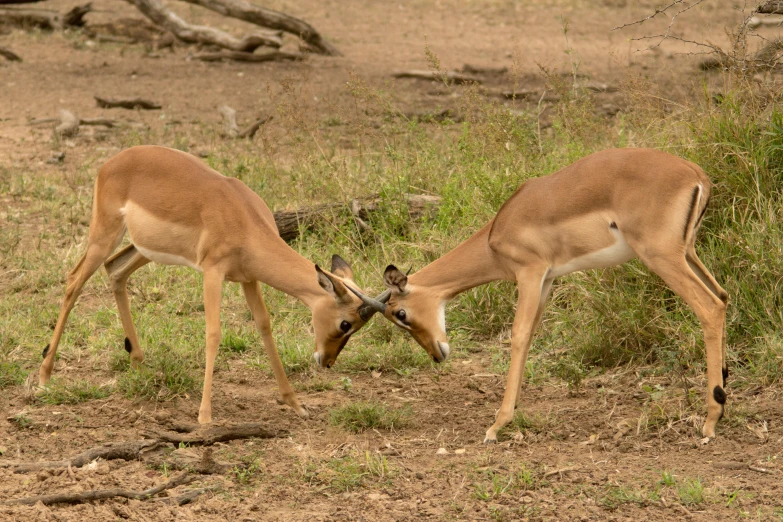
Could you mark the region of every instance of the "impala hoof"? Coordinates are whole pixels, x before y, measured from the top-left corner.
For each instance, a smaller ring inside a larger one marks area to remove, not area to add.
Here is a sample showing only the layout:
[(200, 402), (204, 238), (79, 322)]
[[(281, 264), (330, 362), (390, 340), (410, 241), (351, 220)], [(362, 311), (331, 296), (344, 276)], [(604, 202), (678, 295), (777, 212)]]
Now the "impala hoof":
[(486, 436), (483, 442), (485, 444), (496, 444), (497, 442), (497, 438), (495, 437)]
[(705, 437), (700, 440), (700, 445), (705, 445), (709, 443), (714, 437)]

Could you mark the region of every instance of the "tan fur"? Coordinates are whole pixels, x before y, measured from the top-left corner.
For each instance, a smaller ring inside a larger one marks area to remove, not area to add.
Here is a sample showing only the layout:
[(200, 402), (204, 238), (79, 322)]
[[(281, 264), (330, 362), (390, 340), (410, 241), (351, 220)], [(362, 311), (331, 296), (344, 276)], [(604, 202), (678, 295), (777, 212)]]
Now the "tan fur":
[[(512, 358), (503, 402), (493, 426), (487, 431), (485, 442), (495, 442), (498, 431), (512, 419), (530, 343), (555, 277), (574, 271), (618, 264), (636, 256), (662, 278), (695, 312), (703, 328), (707, 358), (707, 417), (703, 430), (704, 437), (713, 437), (723, 408), (712, 395), (716, 386), (722, 386), (722, 370), (725, 366), (725, 318), (727, 295), (696, 256), (694, 244), (698, 220), (709, 198), (711, 182), (701, 168), (692, 163), (663, 152), (647, 149), (612, 149), (588, 156), (556, 173), (525, 182), (501, 208), (493, 220), (461, 245), (408, 278), (404, 289), (394, 287), (384, 316), (408, 330), (436, 361), (445, 356), (439, 348), (447, 344), (446, 332), (437, 319), (438, 308), (461, 291), (498, 279), (517, 281), (519, 291), (517, 309), (512, 331)], [(407, 324), (402, 325), (395, 315), (402, 309), (406, 312)]]
[[(239, 180), (222, 176), (198, 159), (181, 151), (156, 146), (140, 146), (125, 150), (112, 158), (100, 170), (96, 180), (87, 252), (69, 274), (66, 292), (50, 345), (39, 372), (40, 385), (45, 385), (51, 376), (56, 352), (67, 318), (84, 284), (99, 266), (105, 262), (125, 332), (131, 346), (131, 359), (138, 364), (143, 357), (131, 316), (126, 286), (128, 276), (152, 260), (168, 264), (181, 264), (203, 271), (204, 302), (206, 319), (206, 370), (199, 422), (210, 423), (212, 374), (220, 338), (219, 320), (222, 285), (224, 280), (240, 282), (258, 328), (284, 401), (302, 416), (307, 415), (286, 377), (272, 338), (269, 316), (261, 295), (259, 280), (301, 300), (312, 310), (317, 354), (322, 365), (329, 366), (352, 334), (364, 324), (357, 312), (361, 301), (343, 287), (348, 284), (356, 288), (350, 268), (344, 261), (339, 275), (324, 273), (320, 280), (313, 264), (289, 247), (279, 236), (272, 213), (262, 199)], [(133, 243), (109, 258), (127, 230)], [(340, 325), (345, 320), (353, 326), (347, 335), (341, 331)]]

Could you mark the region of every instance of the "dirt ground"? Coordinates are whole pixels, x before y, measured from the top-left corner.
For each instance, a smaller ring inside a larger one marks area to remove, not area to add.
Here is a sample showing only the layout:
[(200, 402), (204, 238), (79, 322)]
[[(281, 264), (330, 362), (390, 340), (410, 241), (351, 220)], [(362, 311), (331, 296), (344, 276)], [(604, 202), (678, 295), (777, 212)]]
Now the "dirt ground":
[[(309, 520), (679, 520), (783, 519), (781, 389), (771, 388), (732, 394), (729, 381), (729, 406), (716, 439), (702, 446), (697, 430), (702, 420), (688, 404), (670, 403), (659, 409), (648, 390), (675, 382), (622, 371), (591, 378), (573, 395), (563, 382), (524, 386), (520, 407), (537, 421), (538, 429), (509, 433), (492, 447), (480, 444), (504, 393), (504, 376), (489, 373), (489, 355), (479, 353), (453, 363), (448, 372), (420, 371), (409, 377), (393, 375), (351, 375), (351, 390), (299, 391), (313, 417), (302, 421), (288, 408), (278, 405), (275, 381), (240, 362), (216, 375), (213, 407), (218, 425), (256, 421), (288, 433), (276, 438), (233, 441), (216, 445), (216, 458), (236, 463), (251, 456), (258, 460), (251, 477), (236, 471), (201, 477), (198, 487), (219, 487), (185, 506), (173, 507), (158, 502), (116, 499), (77, 505), (0, 506), (0, 520)], [(99, 44), (82, 35), (12, 32), (0, 36), (0, 42), (24, 57), (22, 64), (0, 63), (0, 166), (48, 171), (77, 169), (100, 148), (107, 157), (117, 151), (116, 144), (93, 139), (66, 140), (64, 167), (45, 163), (52, 153), (51, 129), (27, 124), (30, 119), (52, 117), (65, 107), (83, 117), (122, 117), (161, 131), (167, 125), (221, 124), (217, 106), (229, 104), (245, 119), (274, 112), (275, 97), (291, 81), (308, 81), (311, 109), (323, 115), (341, 113), (351, 102), (344, 86), (352, 73), (391, 93), (404, 109), (415, 112), (449, 107), (452, 102), (439, 86), (428, 81), (390, 78), (394, 69), (427, 69), (425, 47), (429, 47), (447, 70), (467, 65), (516, 69), (528, 89), (543, 89), (539, 66), (568, 73), (573, 59), (590, 81), (618, 85), (634, 72), (648, 77), (674, 100), (694, 95), (705, 78), (685, 45), (667, 41), (657, 50), (638, 51), (629, 37), (665, 30), (666, 23), (614, 33), (610, 28), (649, 14), (653, 4), (619, 1), (442, 1), (388, 2), (304, 1), (264, 3), (305, 18), (341, 49), (344, 57), (313, 57), (302, 63), (239, 64), (188, 61), (189, 48), (148, 52), (143, 45)], [(28, 462), (63, 459), (103, 443), (137, 440), (150, 428), (195, 421), (199, 396), (158, 403), (112, 397), (71, 406), (30, 404), (23, 386), (6, 388), (0, 404), (0, 445), (3, 459)], [(0, 467), (0, 500), (64, 491), (113, 488), (142, 490), (165, 481), (174, 472), (140, 462), (109, 461), (85, 468), (22, 474)], [(347, 402), (372, 400), (411, 407), (415, 422), (400, 430), (350, 434), (329, 424), (329, 409)], [(726, 27), (739, 18), (732, 2), (719, 1), (694, 10), (677, 25), (678, 34), (687, 39), (723, 41)], [(341, 492), (326, 480), (326, 463), (348, 457), (361, 460), (380, 455), (389, 463), (385, 476), (367, 476), (361, 486)], [(126, 112), (97, 108), (92, 96), (142, 96), (163, 103), (163, 112)], [(689, 505), (672, 486), (660, 485), (663, 472), (700, 481), (706, 486), (705, 501)], [(114, 0), (97, 0), (89, 24), (138, 15), (130, 5)], [(191, 8), (177, 7), (190, 20), (236, 30), (240, 25)], [(489, 97), (514, 87), (507, 76), (489, 77), (484, 85)], [(612, 92), (596, 94), (607, 112), (624, 101)], [(533, 483), (518, 488), (512, 477), (524, 468), (532, 472)], [(86, 375), (87, 369), (70, 366), (56, 371), (71, 378)], [(339, 383), (340, 371), (317, 371), (318, 377)], [(63, 11), (71, 3), (58, 0), (46, 3)], [(571, 23), (565, 39), (560, 16)], [(201, 457), (202, 447), (183, 448)]]

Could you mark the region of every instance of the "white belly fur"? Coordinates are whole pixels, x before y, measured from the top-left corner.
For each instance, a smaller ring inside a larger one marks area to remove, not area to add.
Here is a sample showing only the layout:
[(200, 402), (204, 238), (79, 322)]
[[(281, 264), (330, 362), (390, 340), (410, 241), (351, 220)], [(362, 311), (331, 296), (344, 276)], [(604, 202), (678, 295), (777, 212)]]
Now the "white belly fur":
[(606, 248), (572, 259), (561, 265), (551, 267), (548, 277), (553, 278), (582, 270), (598, 268), (604, 268), (624, 263), (636, 257), (636, 253), (628, 244), (619, 230), (615, 229), (610, 229), (611, 233), (615, 236), (616, 242), (612, 245)]
[(134, 243), (135, 248), (146, 258), (157, 263), (169, 265), (174, 265), (187, 266), (201, 272), (202, 270), (199, 266), (194, 264), (186, 258), (176, 255), (153, 251), (145, 248), (136, 243)]

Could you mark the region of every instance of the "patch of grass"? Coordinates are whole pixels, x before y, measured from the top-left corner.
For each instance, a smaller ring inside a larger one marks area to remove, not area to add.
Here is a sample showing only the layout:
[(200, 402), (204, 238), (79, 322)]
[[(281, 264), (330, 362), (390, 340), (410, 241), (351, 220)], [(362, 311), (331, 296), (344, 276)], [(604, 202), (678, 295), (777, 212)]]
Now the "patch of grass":
[(112, 387), (96, 385), (86, 380), (67, 381), (56, 379), (52, 379), (43, 390), (42, 393), (36, 396), (36, 400), (45, 404), (51, 404), (55, 405), (64, 404), (76, 404), (92, 400), (107, 398), (113, 391)]
[(514, 415), (510, 423), (502, 429), (499, 435), (504, 437), (509, 435), (510, 432), (533, 433), (537, 434), (546, 431), (550, 423), (547, 418), (537, 415), (530, 415), (521, 410), (517, 410)]
[(693, 479), (687, 479), (687, 478), (676, 485), (676, 490), (682, 503), (686, 505), (697, 505), (704, 502), (704, 486), (699, 478)]
[(660, 485), (668, 487), (674, 487), (676, 484), (676, 479), (672, 472), (668, 471), (661, 471), (661, 478), (659, 482)]
[(324, 467), (312, 462), (306, 466), (304, 475), (308, 483), (316, 482), (325, 485), (338, 492), (346, 492), (361, 487), (368, 481), (379, 483), (388, 484), (398, 472), (385, 456), (366, 451), (362, 457), (350, 455), (344, 457), (331, 459)]
[(6, 360), (0, 360), (0, 389), (24, 383), (27, 373), (19, 364), (14, 361)]
[(220, 347), (233, 353), (242, 354), (251, 348), (251, 343), (244, 338), (231, 332), (225, 332), (222, 336)]
[(251, 455), (241, 457), (241, 464), (233, 467), (231, 471), (238, 483), (245, 486), (250, 484), (260, 477), (262, 470), (260, 459), (256, 452)]
[[(202, 381), (201, 375), (202, 368), (198, 361), (190, 351), (184, 348), (166, 347), (161, 346), (156, 349), (146, 351), (143, 364), (139, 368), (128, 367), (117, 377), (117, 387), (122, 394), (129, 398), (137, 398), (165, 400), (195, 392), (201, 387)], [(123, 359), (127, 362), (128, 357), (122, 354)]]
[(408, 376), (421, 369), (430, 368), (435, 364), (423, 349), (416, 344), (410, 342), (401, 336), (396, 336), (392, 341), (381, 344), (375, 343), (357, 346), (352, 346), (350, 351), (346, 350), (338, 360), (339, 368), (344, 371), (358, 373), (376, 371), (394, 373), (403, 376)]
[(641, 489), (637, 489), (627, 486), (611, 486), (605, 490), (598, 502), (609, 510), (614, 510), (625, 504), (632, 503), (642, 505), (646, 505), (650, 499), (648, 492)]
[(333, 381), (317, 378), (315, 379), (298, 382), (294, 385), (296, 389), (300, 391), (311, 392), (316, 392), (329, 391), (335, 389), (335, 382)]
[(412, 416), (412, 410), (408, 405), (398, 408), (390, 408), (383, 404), (372, 402), (358, 402), (330, 410), (330, 421), (332, 425), (341, 427), (346, 430), (359, 433), (371, 429), (384, 429), (389, 430), (401, 428), (409, 424)]
[(474, 476), (473, 487), (473, 494), (476, 499), (487, 502), (499, 499), (505, 496), (516, 496), (520, 491), (536, 489), (539, 482), (531, 470), (522, 465), (520, 469), (510, 470), (500, 470), (490, 469), (481, 471)]

